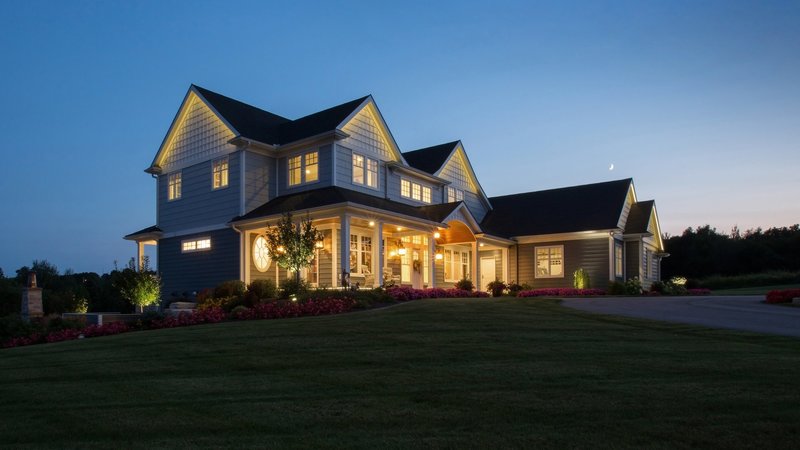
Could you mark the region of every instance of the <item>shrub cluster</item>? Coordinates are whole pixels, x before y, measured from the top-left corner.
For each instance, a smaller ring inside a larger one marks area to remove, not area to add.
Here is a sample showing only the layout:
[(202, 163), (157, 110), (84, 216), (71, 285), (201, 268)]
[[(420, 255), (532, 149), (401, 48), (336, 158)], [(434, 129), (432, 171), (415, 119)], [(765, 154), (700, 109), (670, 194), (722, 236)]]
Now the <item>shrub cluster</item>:
[(605, 295), (607, 291), (600, 289), (594, 289), (558, 288), (541, 288), (539, 289), (527, 290), (519, 292), (516, 296), (521, 298), (526, 297), (555, 296), (555, 297), (572, 296), (596, 296)]
[(766, 296), (766, 303), (776, 304), (777, 303), (787, 303), (791, 302), (795, 298), (800, 298), (800, 289), (787, 289), (783, 290), (777, 290), (769, 291)]
[(487, 293), (478, 291), (471, 291), (455, 288), (450, 289), (438, 288), (415, 289), (408, 287), (397, 286), (386, 289), (387, 295), (396, 301), (402, 302), (420, 299), (439, 298), (461, 298), (480, 297), (482, 298), (490, 296)]
[(329, 298), (324, 299), (318, 299), (302, 301), (283, 301), (258, 304), (252, 308), (246, 308), (238, 310), (233, 314), (234, 318), (241, 320), (270, 319), (275, 319), (293, 317), (326, 315), (344, 313), (352, 310), (356, 303), (351, 299)]

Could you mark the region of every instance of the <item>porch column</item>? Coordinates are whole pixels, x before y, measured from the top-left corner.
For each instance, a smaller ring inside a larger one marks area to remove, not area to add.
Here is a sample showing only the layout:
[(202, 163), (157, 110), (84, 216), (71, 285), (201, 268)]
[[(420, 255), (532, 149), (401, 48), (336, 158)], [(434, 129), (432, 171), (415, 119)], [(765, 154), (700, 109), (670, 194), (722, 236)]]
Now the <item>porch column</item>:
[(144, 250), (144, 245), (145, 245), (143, 241), (137, 241), (137, 259), (138, 265), (137, 267), (138, 271), (142, 271), (144, 262), (145, 255)]
[(510, 282), (509, 277), (509, 251), (507, 247), (501, 249), (501, 258), (503, 266), (502, 268), (503, 280), (506, 283)]
[(374, 228), (373, 241), (373, 248), (376, 249), (377, 253), (373, 258), (375, 262), (374, 275), (373, 274), (374, 283), (373, 288), (383, 285), (384, 254), (383, 241), (382, 237), (383, 223), (382, 221), (376, 221)]
[(479, 291), (483, 291), (485, 287), (480, 286), (480, 260), (478, 251), (479, 245), (477, 239), (472, 243), (472, 252), (473, 256), (472, 261), (473, 264), (472, 279), (475, 289)]
[(249, 231), (243, 231), (242, 234), (243, 243), (242, 256), (242, 281), (247, 284), (251, 283), (250, 282), (250, 262), (252, 258), (251, 253), (252, 249), (250, 244), (251, 232)]
[(435, 287), (436, 274), (435, 270), (436, 262), (435, 256), (436, 248), (436, 242), (432, 234), (428, 236), (428, 255), (429, 277), (429, 287)]
[(340, 247), (341, 245), (340, 254), (340, 264), (338, 276), (339, 280), (339, 285), (342, 285), (342, 272), (350, 272), (350, 217), (347, 213), (340, 216)]

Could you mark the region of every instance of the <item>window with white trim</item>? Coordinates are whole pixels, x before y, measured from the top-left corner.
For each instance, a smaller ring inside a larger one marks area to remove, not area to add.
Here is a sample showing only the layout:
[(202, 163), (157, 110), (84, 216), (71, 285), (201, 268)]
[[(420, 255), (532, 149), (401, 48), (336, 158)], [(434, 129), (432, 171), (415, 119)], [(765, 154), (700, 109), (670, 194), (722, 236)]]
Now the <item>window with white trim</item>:
[(621, 278), (624, 277), (623, 262), (623, 245), (619, 242), (615, 242), (614, 249), (615, 255), (614, 253), (615, 263), (615, 277)]
[(185, 240), (181, 242), (181, 249), (182, 253), (185, 253), (201, 251), (207, 251), (211, 249), (211, 241), (210, 237), (204, 237), (197, 239)]
[(563, 244), (555, 246), (535, 247), (536, 265), (536, 269), (535, 278), (563, 278), (564, 274), (564, 255), (563, 257), (564, 248)]
[(401, 197), (410, 198), (425, 203), (431, 203), (431, 188), (414, 182), (411, 182), (405, 179), (401, 179)]
[(352, 183), (363, 185), (374, 188), (378, 188), (378, 164), (377, 160), (363, 156), (359, 154), (353, 153), (352, 158)]
[(645, 249), (643, 253), (642, 273), (644, 278), (647, 278), (649, 274), (648, 270), (649, 266), (649, 250)]
[(372, 270), (372, 237), (370, 236), (358, 234), (350, 234), (350, 273), (355, 274), (369, 274)]
[(288, 158), (288, 186), (294, 186), (306, 183), (318, 181), (318, 152), (314, 151)]
[(176, 200), (181, 198), (182, 192), (182, 174), (180, 171), (168, 175), (168, 200)]
[(445, 281), (450, 282), (456, 282), (462, 279), (471, 279), (470, 267), (471, 252), (467, 250), (445, 249), (444, 252), (444, 273)]
[(217, 160), (213, 161), (212, 166), (212, 188), (217, 189), (227, 187), (229, 183), (229, 164), (228, 157), (224, 157)]
[(464, 191), (460, 189), (455, 188), (448, 186), (447, 189), (447, 203), (462, 201), (464, 200)]

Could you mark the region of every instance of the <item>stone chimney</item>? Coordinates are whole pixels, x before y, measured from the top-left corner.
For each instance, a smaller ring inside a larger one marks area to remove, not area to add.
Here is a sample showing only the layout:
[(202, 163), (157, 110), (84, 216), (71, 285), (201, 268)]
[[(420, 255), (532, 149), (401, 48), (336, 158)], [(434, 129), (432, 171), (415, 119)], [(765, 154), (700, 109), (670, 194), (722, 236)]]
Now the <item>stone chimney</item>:
[(26, 287), (22, 289), (21, 312), (22, 318), (27, 321), (33, 318), (41, 318), (43, 315), (42, 289), (37, 286), (36, 272), (32, 271), (29, 273)]

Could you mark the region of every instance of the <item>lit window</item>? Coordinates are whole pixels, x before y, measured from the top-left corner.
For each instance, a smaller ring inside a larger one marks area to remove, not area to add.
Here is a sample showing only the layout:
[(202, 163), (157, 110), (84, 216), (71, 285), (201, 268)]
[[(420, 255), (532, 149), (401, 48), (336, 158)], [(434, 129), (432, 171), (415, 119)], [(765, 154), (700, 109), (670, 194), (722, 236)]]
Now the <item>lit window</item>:
[(645, 278), (648, 276), (649, 260), (649, 250), (645, 250), (643, 254), (643, 262), (642, 266), (643, 270), (642, 271), (643, 275)]
[(447, 188), (448, 203), (463, 201), (464, 197), (464, 191), (462, 190), (451, 187)]
[(367, 171), (366, 176), (367, 174), (366, 184), (370, 187), (377, 188), (378, 184), (378, 164), (376, 160), (371, 159), (367, 159)]
[(422, 201), (425, 203), (431, 203), (431, 188), (429, 187), (422, 187)]
[(615, 276), (621, 278), (624, 276), (623, 267), (623, 248), (621, 243), (615, 241)]
[(289, 176), (289, 185), (292, 186), (300, 184), (302, 181), (302, 173), (301, 168), (302, 160), (301, 156), (290, 157), (288, 162)]
[(367, 274), (371, 273), (372, 255), (372, 237), (358, 234), (351, 234), (350, 239), (350, 272), (356, 274)]
[(305, 155), (305, 182), (318, 181), (318, 152), (312, 152)]
[(453, 254), (452, 250), (446, 249), (444, 253), (444, 276), (445, 280), (449, 281), (453, 280), (452, 260)]
[(360, 155), (354, 154), (352, 156), (352, 168), (353, 172), (352, 176), (352, 180), (354, 184), (364, 184), (364, 157)]
[(207, 237), (202, 238), (182, 241), (181, 245), (181, 249), (183, 253), (200, 251), (206, 251), (211, 249), (211, 240)]
[(229, 169), (228, 158), (227, 157), (214, 161), (212, 165), (212, 183), (213, 189), (216, 189), (228, 186), (228, 179)]
[(461, 271), (461, 278), (471, 279), (470, 275), (470, 271), (469, 252), (462, 252)]
[(412, 198), (416, 200), (421, 200), (421, 187), (420, 185), (416, 183), (412, 183)]
[(536, 258), (536, 278), (545, 278), (564, 277), (563, 260), (563, 245), (558, 246), (538, 247), (535, 248)]
[(461, 251), (448, 249), (445, 249), (444, 254), (444, 275), (445, 281), (454, 282), (464, 279), (470, 279), (470, 262), (471, 252), (466, 250)]
[(256, 268), (259, 272), (265, 272), (269, 267), (271, 263), (271, 258), (268, 250), (266, 237), (262, 236), (258, 236), (255, 240), (253, 246), (253, 261)]
[(401, 179), (401, 196), (409, 198), (411, 197), (411, 183), (407, 180)]
[(182, 176), (181, 172), (175, 172), (177, 173), (170, 174), (168, 178), (168, 199), (172, 200), (181, 199), (182, 180)]

